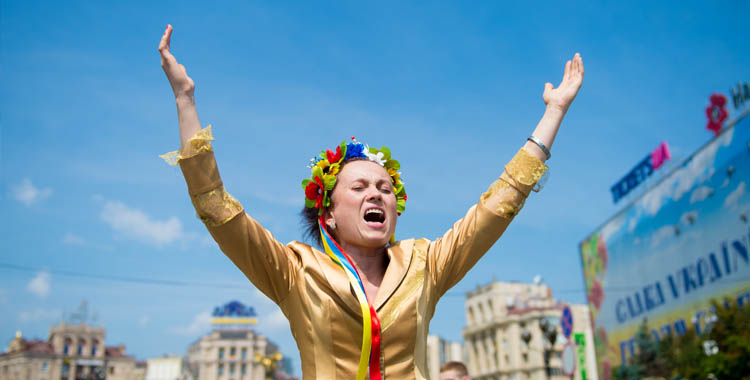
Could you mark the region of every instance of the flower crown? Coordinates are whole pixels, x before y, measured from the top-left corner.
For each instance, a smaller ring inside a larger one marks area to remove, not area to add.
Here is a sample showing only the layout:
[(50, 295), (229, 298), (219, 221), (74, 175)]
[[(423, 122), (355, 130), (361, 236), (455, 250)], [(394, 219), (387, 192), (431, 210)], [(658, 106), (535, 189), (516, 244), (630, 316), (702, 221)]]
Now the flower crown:
[(353, 136), (351, 142), (342, 141), (335, 151), (329, 150), (322, 151), (318, 156), (312, 158), (308, 166), (311, 170), (312, 178), (303, 180), (302, 184), (305, 194), (305, 207), (318, 209), (318, 214), (322, 215), (325, 208), (330, 207), (330, 198), (329, 193), (334, 187), (337, 180), (336, 176), (340, 170), (342, 164), (347, 160), (354, 158), (363, 158), (377, 163), (385, 168), (391, 178), (395, 195), (397, 200), (397, 211), (399, 215), (405, 210), (405, 204), (407, 197), (401, 177), (399, 161), (392, 159), (390, 150), (385, 146), (378, 149), (357, 142)]

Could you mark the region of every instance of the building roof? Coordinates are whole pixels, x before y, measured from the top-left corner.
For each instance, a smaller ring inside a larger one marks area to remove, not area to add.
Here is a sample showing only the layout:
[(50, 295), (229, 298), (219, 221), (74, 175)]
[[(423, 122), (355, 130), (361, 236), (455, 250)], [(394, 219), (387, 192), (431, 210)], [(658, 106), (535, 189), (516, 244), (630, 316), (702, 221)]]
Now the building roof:
[(105, 356), (109, 358), (126, 358), (129, 356), (125, 354), (125, 348), (124, 344), (119, 346), (109, 346), (105, 347)]

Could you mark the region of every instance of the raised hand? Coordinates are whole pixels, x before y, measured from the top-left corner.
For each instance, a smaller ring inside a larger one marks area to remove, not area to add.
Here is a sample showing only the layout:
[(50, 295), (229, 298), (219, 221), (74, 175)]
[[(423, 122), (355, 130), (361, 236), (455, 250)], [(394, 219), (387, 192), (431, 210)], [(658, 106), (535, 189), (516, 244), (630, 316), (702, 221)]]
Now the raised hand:
[(582, 84), (584, 73), (584, 69), (582, 59), (579, 53), (576, 53), (572, 60), (566, 62), (563, 79), (556, 89), (551, 83), (546, 83), (543, 95), (543, 100), (548, 107), (556, 107), (565, 112), (575, 98)]
[(186, 69), (183, 65), (178, 63), (176, 59), (170, 52), (170, 42), (173, 29), (172, 25), (168, 25), (162, 37), (158, 47), (161, 57), (161, 65), (169, 81), (175, 95), (179, 99), (185, 97), (192, 100), (194, 93), (195, 85), (193, 81), (187, 74)]

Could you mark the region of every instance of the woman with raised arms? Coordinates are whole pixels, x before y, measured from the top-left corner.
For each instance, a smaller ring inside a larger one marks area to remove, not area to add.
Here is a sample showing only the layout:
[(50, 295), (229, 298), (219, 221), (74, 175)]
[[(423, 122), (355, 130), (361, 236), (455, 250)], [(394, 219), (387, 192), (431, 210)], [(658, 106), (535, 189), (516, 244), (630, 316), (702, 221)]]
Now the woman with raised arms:
[(546, 109), (540, 121), (528, 139), (474, 206), (441, 237), (432, 241), (425, 239), (393, 240), (398, 217), (404, 211), (407, 195), (401, 180), (400, 164), (386, 147), (377, 149), (352, 140), (333, 145), (310, 161), (311, 176), (301, 182), (306, 204), (302, 214), (307, 226), (306, 231), (318, 244), (318, 248), (295, 241), (284, 245), (243, 210), (242, 206), (224, 189), (213, 154), (210, 127), (201, 128), (194, 100), (194, 83), (170, 51), (171, 26), (167, 26), (159, 46), (162, 66), (174, 92), (178, 113), (181, 149), (164, 157), (180, 165), (193, 203), (198, 215), (222, 250), (258, 289), (278, 304), (287, 318), (300, 352), (304, 379), (428, 379), (425, 348), (430, 321), (441, 296), (461, 279), (503, 233), (547, 168), (545, 164), (563, 118), (581, 86), (584, 72), (579, 53), (566, 63), (562, 81), (557, 88), (546, 82), (543, 94)]

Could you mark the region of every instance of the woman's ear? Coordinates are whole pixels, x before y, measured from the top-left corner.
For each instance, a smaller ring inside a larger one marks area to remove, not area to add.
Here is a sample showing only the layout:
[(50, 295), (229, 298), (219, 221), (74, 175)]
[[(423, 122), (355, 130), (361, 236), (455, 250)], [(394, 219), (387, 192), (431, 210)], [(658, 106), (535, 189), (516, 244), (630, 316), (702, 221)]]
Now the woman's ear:
[(329, 207), (324, 211), (325, 215), (326, 224), (327, 226), (330, 230), (334, 230), (336, 229), (336, 225), (333, 210)]

